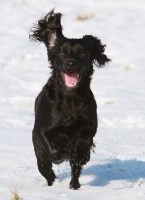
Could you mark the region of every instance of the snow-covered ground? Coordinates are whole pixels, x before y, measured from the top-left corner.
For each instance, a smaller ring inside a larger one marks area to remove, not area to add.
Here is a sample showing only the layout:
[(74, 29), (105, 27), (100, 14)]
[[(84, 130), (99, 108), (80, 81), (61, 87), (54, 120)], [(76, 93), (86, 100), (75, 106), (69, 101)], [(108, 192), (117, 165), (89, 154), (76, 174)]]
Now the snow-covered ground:
[[(145, 200), (145, 65), (145, 0), (88, 0), (90, 1), (68, 0), (0, 0), (0, 200), (6, 200), (11, 199), (14, 189), (18, 190), (20, 197), (24, 200), (132, 200)], [(92, 34), (101, 39), (103, 43), (107, 44), (106, 53), (112, 61), (109, 65), (102, 69), (96, 69), (91, 86), (98, 104), (99, 125), (98, 132), (95, 138), (97, 146), (94, 155), (92, 152), (91, 161), (85, 166), (80, 179), (81, 189), (76, 191), (69, 189), (70, 173), (69, 163), (65, 162), (58, 166), (54, 166), (55, 171), (58, 178), (52, 187), (47, 187), (43, 177), (39, 174), (31, 140), (31, 131), (33, 127), (34, 119), (34, 112), (33, 110), (35, 98), (47, 80), (50, 72), (48, 65), (45, 46), (29, 43), (28, 32), (31, 25), (54, 7), (56, 7), (56, 11), (63, 13), (62, 23), (64, 28), (64, 34), (68, 37), (81, 37), (86, 34)], [(84, 14), (93, 15), (86, 21), (77, 20), (78, 15)]]

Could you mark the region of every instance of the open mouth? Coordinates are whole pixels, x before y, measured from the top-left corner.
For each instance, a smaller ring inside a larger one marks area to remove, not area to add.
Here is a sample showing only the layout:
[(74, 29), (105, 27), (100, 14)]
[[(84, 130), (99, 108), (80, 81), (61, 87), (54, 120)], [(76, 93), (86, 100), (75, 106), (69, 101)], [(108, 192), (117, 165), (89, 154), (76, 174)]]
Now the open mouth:
[(74, 88), (77, 87), (77, 86), (81, 79), (81, 75), (76, 73), (72, 73), (66, 74), (62, 72), (61, 75), (66, 87), (70, 88)]

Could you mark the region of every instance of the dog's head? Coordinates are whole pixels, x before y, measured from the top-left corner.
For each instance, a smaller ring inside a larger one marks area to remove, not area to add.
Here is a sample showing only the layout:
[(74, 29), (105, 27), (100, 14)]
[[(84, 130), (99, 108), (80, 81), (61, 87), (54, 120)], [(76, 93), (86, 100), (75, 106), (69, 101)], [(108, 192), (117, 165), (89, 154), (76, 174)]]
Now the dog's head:
[(62, 32), (61, 19), (62, 13), (54, 13), (54, 10), (52, 10), (42, 19), (35, 25), (31, 31), (30, 39), (37, 41), (42, 42), (46, 45), (48, 54), (48, 58), (52, 66), (51, 67), (55, 75), (60, 79), (62, 84), (68, 89), (74, 89), (78, 87), (82, 83), (84, 79), (89, 78), (93, 73), (93, 63), (98, 67), (102, 67), (108, 62), (110, 61), (104, 53), (105, 49), (105, 45), (102, 45), (101, 41), (98, 38), (91, 35), (86, 35), (79, 39), (69, 39), (63, 36)]

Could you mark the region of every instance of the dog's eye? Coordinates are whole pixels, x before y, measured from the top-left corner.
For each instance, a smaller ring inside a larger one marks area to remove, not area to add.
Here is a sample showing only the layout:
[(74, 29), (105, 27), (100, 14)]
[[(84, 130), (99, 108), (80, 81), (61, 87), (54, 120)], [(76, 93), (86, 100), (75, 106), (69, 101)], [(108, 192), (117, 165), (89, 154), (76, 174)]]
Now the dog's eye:
[(60, 51), (59, 54), (60, 57), (65, 57), (67, 55), (62, 51)]
[(78, 52), (80, 53), (78, 54), (80, 58), (84, 58), (86, 54), (85, 53), (84, 51), (80, 51), (82, 52)]

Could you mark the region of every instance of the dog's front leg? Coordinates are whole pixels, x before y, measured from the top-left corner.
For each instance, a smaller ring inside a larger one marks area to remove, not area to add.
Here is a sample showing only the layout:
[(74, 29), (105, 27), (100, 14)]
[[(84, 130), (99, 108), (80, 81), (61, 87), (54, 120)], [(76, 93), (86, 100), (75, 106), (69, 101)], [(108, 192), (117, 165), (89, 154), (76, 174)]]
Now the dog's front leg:
[(71, 170), (72, 174), (70, 185), (71, 190), (72, 189), (76, 189), (80, 188), (79, 178), (81, 173), (81, 170), (84, 164), (85, 165), (90, 159), (90, 153), (91, 151), (95, 146), (93, 142), (93, 138), (96, 132), (96, 125), (93, 127), (88, 126), (82, 130), (78, 137), (78, 139), (70, 157), (69, 161), (70, 161)]
[(70, 164), (71, 168), (72, 176), (70, 184), (70, 188), (72, 189), (76, 189), (80, 188), (79, 178), (81, 173), (81, 170), (84, 164), (85, 165), (90, 159), (90, 153), (91, 145), (92, 147), (93, 143), (92, 141), (92, 145), (90, 141), (88, 142), (89, 141), (84, 141), (80, 139), (80, 140), (77, 144), (74, 149), (73, 154), (70, 159)]
[[(42, 137), (41, 132), (43, 132), (39, 129), (34, 129), (33, 132), (33, 141), (35, 153), (37, 160), (38, 169), (39, 171), (42, 175), (47, 181), (49, 186), (51, 186), (53, 183), (56, 177), (52, 168), (52, 164), (51, 160), (50, 153), (48, 150), (48, 147), (46, 141), (43, 139), (46, 139)], [(50, 147), (49, 148), (50, 150)]]
[(73, 158), (68, 161), (70, 161), (71, 171), (72, 174), (70, 175), (72, 175), (70, 183), (70, 187), (71, 189), (75, 189), (75, 190), (79, 188), (80, 188), (79, 178), (81, 171), (82, 167), (81, 164), (80, 166), (78, 162), (77, 164)]

